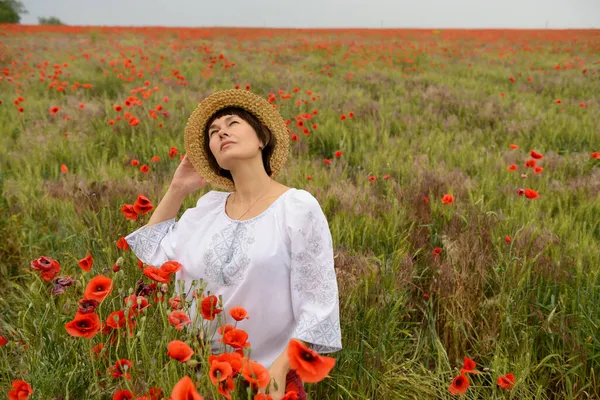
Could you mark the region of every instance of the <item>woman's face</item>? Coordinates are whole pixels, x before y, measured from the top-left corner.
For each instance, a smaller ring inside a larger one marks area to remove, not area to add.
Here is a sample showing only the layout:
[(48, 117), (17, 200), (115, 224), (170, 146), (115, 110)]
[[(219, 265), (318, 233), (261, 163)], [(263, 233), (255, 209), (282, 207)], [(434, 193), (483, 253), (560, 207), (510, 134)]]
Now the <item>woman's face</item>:
[(213, 121), (208, 129), (209, 141), (209, 147), (220, 167), (227, 170), (231, 170), (231, 167), (235, 165), (236, 161), (251, 159), (257, 157), (261, 158), (261, 149), (259, 148), (262, 144), (259, 140), (257, 134), (250, 124), (240, 117), (236, 115), (225, 115)]

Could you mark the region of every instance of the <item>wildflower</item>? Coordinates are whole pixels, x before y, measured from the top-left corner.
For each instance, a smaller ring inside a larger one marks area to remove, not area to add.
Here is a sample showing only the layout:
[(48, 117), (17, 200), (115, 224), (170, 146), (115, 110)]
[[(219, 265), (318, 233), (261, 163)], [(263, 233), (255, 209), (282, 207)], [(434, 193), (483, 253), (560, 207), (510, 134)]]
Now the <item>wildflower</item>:
[(507, 390), (511, 390), (515, 383), (515, 378), (513, 373), (510, 373), (502, 376), (498, 376), (497, 381), (497, 385), (501, 388)]
[(11, 400), (24, 400), (28, 399), (31, 394), (33, 394), (33, 390), (31, 386), (26, 382), (22, 380), (14, 380), (11, 384), (13, 389), (8, 392), (8, 398)]
[(534, 151), (535, 150), (530, 150), (530, 154), (532, 158), (537, 159), (542, 159), (543, 157), (543, 155), (539, 153)]
[(116, 243), (117, 248), (118, 248), (123, 251), (126, 251), (130, 249), (130, 247), (128, 243), (125, 238), (126, 237), (122, 237), (118, 239)]
[(234, 307), (230, 309), (229, 313), (232, 318), (237, 321), (241, 321), (244, 319), (248, 319), (247, 315), (247, 311), (242, 307)]
[(201, 302), (201, 311), (204, 319), (209, 320), (214, 320), (216, 314), (220, 313), (223, 311), (217, 308), (218, 304), (218, 300), (216, 296), (212, 295), (204, 298)]
[(172, 358), (180, 362), (184, 362), (189, 360), (193, 356), (194, 352), (189, 345), (182, 341), (176, 340), (172, 340), (168, 345), (168, 350), (167, 355)]
[(322, 356), (305, 346), (299, 341), (295, 339), (291, 339), (289, 342), (287, 351), (289, 359), (290, 368), (295, 370), (304, 382), (315, 383), (324, 379), (335, 365), (335, 359), (326, 356)]
[(537, 191), (527, 188), (525, 190), (525, 196), (529, 199), (535, 199), (540, 197)]
[(244, 358), (241, 371), (244, 378), (250, 383), (256, 384), (260, 389), (266, 388), (270, 380), (270, 376), (268, 370), (264, 366), (259, 363), (254, 361), (250, 361), (248, 358)]
[(137, 220), (138, 216), (138, 212), (135, 210), (133, 205), (129, 204), (124, 204), (120, 210), (126, 218), (133, 221)]
[(452, 204), (454, 200), (454, 197), (450, 194), (446, 194), (442, 197), (441, 202), (444, 204)]
[(175, 327), (176, 330), (183, 330), (184, 326), (192, 323), (189, 317), (184, 312), (180, 311), (174, 311), (169, 314), (168, 319), (170, 324)]
[(154, 207), (148, 198), (140, 194), (133, 205), (133, 209), (134, 209), (136, 213), (140, 213), (145, 214), (152, 210)]
[(95, 335), (100, 329), (100, 320), (99, 316), (95, 313), (90, 313), (88, 314), (76, 314), (73, 320), (65, 324), (65, 328), (68, 333), (72, 336), (77, 337), (83, 337), (89, 339)]
[(460, 370), (461, 374), (468, 373), (477, 373), (475, 369), (476, 367), (476, 363), (471, 359), (465, 356), (463, 362), (463, 366)]
[(42, 271), (41, 275), (44, 280), (49, 281), (55, 277), (60, 271), (60, 264), (58, 261), (48, 257), (43, 256), (39, 258), (31, 261), (31, 268), (38, 271)]
[(65, 174), (66, 173), (68, 172), (68, 168), (65, 164), (61, 164), (60, 169), (61, 173)]
[(451, 394), (456, 395), (461, 394), (465, 394), (467, 390), (470, 385), (470, 383), (467, 377), (467, 376), (461, 374), (461, 375), (455, 377), (452, 383), (448, 389), (449, 390)]
[(203, 400), (203, 398), (197, 391), (194, 384), (189, 376), (185, 376), (181, 379), (180, 379), (174, 387), (171, 393), (171, 400)]
[(78, 261), (78, 265), (83, 271), (88, 272), (91, 270), (93, 263), (93, 259), (91, 254), (87, 254), (86, 257)]
[(84, 292), (84, 299), (92, 299), (101, 302), (112, 292), (112, 279), (102, 275), (98, 275), (89, 281)]

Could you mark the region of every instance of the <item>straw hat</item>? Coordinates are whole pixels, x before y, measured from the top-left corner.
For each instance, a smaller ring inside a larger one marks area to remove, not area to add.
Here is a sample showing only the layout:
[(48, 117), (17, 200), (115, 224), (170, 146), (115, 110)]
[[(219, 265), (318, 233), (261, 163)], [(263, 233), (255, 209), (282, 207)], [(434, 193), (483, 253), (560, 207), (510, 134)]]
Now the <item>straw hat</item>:
[(198, 173), (211, 184), (222, 189), (233, 191), (236, 186), (228, 179), (219, 175), (210, 167), (204, 147), (204, 138), (206, 125), (210, 118), (219, 110), (229, 107), (239, 107), (251, 113), (270, 130), (275, 139), (275, 146), (270, 159), (271, 171), (271, 177), (275, 177), (287, 160), (290, 144), (290, 132), (285, 122), (278, 111), (265, 99), (247, 90), (239, 89), (233, 89), (216, 92), (201, 101), (189, 118), (185, 130), (185, 145), (187, 156)]

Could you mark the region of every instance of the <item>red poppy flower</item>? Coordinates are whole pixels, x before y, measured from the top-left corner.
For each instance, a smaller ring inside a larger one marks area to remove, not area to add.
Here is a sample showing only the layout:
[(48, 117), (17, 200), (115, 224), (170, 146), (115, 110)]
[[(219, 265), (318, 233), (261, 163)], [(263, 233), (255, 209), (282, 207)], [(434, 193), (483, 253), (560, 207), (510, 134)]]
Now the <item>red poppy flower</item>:
[(519, 147), (518, 145), (514, 144), (510, 144), (510, 148), (513, 149), (518, 149)]
[(8, 342), (8, 338), (7, 340), (4, 336), (0, 335), (0, 347), (1, 347), (5, 346)]
[(174, 326), (176, 330), (181, 330), (183, 329), (185, 325), (189, 324), (193, 323), (192, 322), (188, 316), (184, 312), (180, 311), (174, 311), (169, 314), (168, 319), (170, 324)]
[(350, 118), (354, 118), (354, 113), (353, 112), (349, 112), (348, 115)]
[(116, 105), (112, 108), (117, 112), (121, 112), (122, 110), (122, 106), (120, 105)]
[(144, 164), (140, 168), (140, 172), (144, 173), (148, 173), (150, 170), (149, 166)]
[(248, 341), (247, 343), (248, 335), (244, 330), (234, 328), (234, 329), (228, 331), (223, 335), (222, 342), (236, 349), (240, 349), (250, 347), (250, 343)]
[(139, 160), (135, 159), (132, 159), (131, 161), (131, 165), (134, 166), (138, 166), (139, 164)]
[(544, 170), (544, 168), (542, 167), (536, 166), (534, 169), (534, 174), (541, 174)]
[(100, 319), (98, 315), (94, 313), (84, 314), (80, 314), (78, 313), (73, 320), (65, 324), (65, 328), (68, 333), (72, 336), (77, 337), (83, 337), (89, 339), (95, 335), (100, 329)]
[(535, 150), (530, 150), (530, 154), (532, 158), (537, 159), (542, 159), (543, 157), (543, 155), (534, 151)]
[(452, 204), (454, 200), (454, 197), (450, 194), (446, 194), (442, 197), (441, 202), (444, 204)]
[(591, 153), (590, 157), (594, 159), (600, 159), (600, 152), (595, 152)]
[(134, 210), (138, 213), (146, 214), (154, 208), (154, 206), (153, 206), (148, 198), (140, 194), (136, 200), (136, 201), (133, 206)]
[(252, 384), (256, 384), (260, 389), (266, 388), (270, 380), (270, 376), (268, 370), (264, 366), (259, 363), (255, 361), (251, 361), (247, 358), (244, 358), (242, 362), (242, 367), (241, 372), (243, 376), (248, 382)]
[(222, 362), (216, 361), (212, 363), (209, 372), (209, 376), (213, 384), (216, 385), (220, 382), (224, 381), (228, 378), (232, 376), (233, 371), (231, 365), (226, 362)]
[(61, 164), (60, 169), (61, 173), (65, 174), (66, 173), (68, 172), (68, 168), (65, 164)]
[(261, 393), (259, 393), (255, 395), (254, 400), (272, 400), (272, 397), (270, 395)]
[(60, 108), (56, 106), (52, 107), (51, 107), (49, 111), (50, 111), (51, 114), (56, 115), (60, 110)]
[(165, 283), (167, 284), (170, 283), (170, 275), (159, 268), (157, 268), (153, 266), (146, 266), (145, 268), (144, 266), (143, 274), (150, 279), (156, 282)]
[(170, 260), (172, 261), (167, 261), (161, 265), (160, 270), (164, 272), (166, 274), (172, 274), (177, 272), (181, 270), (181, 265), (179, 262)]
[(281, 400), (298, 400), (298, 392), (294, 390), (292, 391), (287, 391), (283, 397), (282, 396)]
[(299, 341), (295, 339), (291, 339), (289, 342), (287, 351), (290, 362), (290, 368), (296, 370), (297, 373), (304, 382), (315, 383), (324, 379), (335, 365), (335, 359), (326, 356), (322, 356), (305, 346)]
[(230, 309), (229, 313), (233, 319), (237, 321), (241, 321), (248, 318), (247, 315), (247, 310), (242, 307), (234, 307)]
[(332, 161), (331, 159), (324, 159), (324, 164), (329, 165), (333, 162)]
[(535, 199), (540, 197), (537, 191), (527, 188), (525, 190), (525, 196), (529, 199)]
[(506, 243), (510, 243), (512, 240), (507, 234), (505, 237), (505, 241)]
[(168, 345), (168, 350), (167, 355), (172, 358), (180, 362), (184, 362), (189, 360), (193, 356), (194, 352), (189, 345), (182, 341), (176, 340), (172, 340)]
[(121, 209), (121, 213), (125, 216), (125, 218), (133, 221), (137, 220), (138, 216), (138, 214), (135, 210), (133, 205), (129, 204), (124, 204)]
[(218, 306), (218, 298), (213, 295), (212, 296), (208, 296), (204, 298), (201, 302), (201, 312), (204, 319), (213, 321), (217, 313), (221, 313), (223, 310), (217, 308)]
[(443, 249), (439, 247), (435, 247), (432, 252), (433, 256), (435, 257), (439, 257), (440, 253), (441, 255), (442, 250)]
[(342, 121), (346, 119), (346, 115), (341, 115), (340, 117), (340, 121), (341, 119)]
[(465, 356), (464, 359), (463, 366), (460, 371), (461, 374), (468, 373), (472, 373), (476, 374), (478, 372), (474, 369), (476, 368), (476, 363), (471, 359)]
[(135, 395), (131, 392), (128, 390), (120, 390), (116, 392), (115, 392), (113, 396), (113, 400), (129, 400), (133, 399)]
[(376, 176), (372, 175), (368, 177), (368, 179), (370, 182), (374, 182), (376, 180)]
[(130, 247), (128, 243), (125, 238), (126, 237), (122, 237), (117, 240), (116, 245), (120, 250), (126, 251), (130, 249)]
[[(127, 321), (125, 314), (123, 310), (119, 310), (112, 313), (107, 317), (106, 321), (106, 325), (114, 329), (119, 329), (123, 327)], [(134, 323), (132, 318), (134, 317), (131, 312), (128, 317), (129, 320), (128, 324), (130, 329), (132, 329)]]
[(140, 311), (141, 311), (150, 306), (148, 300), (143, 296), (138, 296), (134, 294), (124, 298), (125, 306), (129, 307), (131, 311), (132, 315), (136, 315)]
[(233, 377), (228, 377), (227, 379), (218, 383), (218, 393), (224, 396), (226, 399), (231, 400), (231, 396), (230, 391), (233, 391), (235, 388), (234, 382), (232, 378)]
[(174, 158), (177, 154), (178, 156), (178, 149), (175, 147), (171, 147), (168, 154), (170, 158)]
[(151, 158), (151, 162), (156, 163), (160, 161), (160, 157), (157, 155), (156, 155)]
[(461, 375), (455, 377), (452, 383), (448, 389), (449, 390), (451, 394), (456, 395), (461, 394), (465, 394), (467, 390), (470, 385), (470, 383), (467, 377), (467, 376), (461, 374)]
[(86, 257), (78, 261), (78, 265), (83, 271), (88, 272), (91, 270), (93, 263), (93, 259), (91, 254), (87, 254)]
[(185, 376), (181, 379), (180, 379), (174, 387), (171, 393), (171, 400), (203, 400), (203, 398), (197, 391), (194, 384), (189, 376)]
[(133, 365), (132, 361), (125, 359), (118, 359), (113, 366), (109, 367), (109, 371), (115, 379), (121, 377), (125, 379), (131, 379), (131, 375), (129, 372)]
[(53, 279), (60, 271), (60, 265), (58, 261), (48, 257), (43, 256), (35, 260), (32, 260), (30, 266), (35, 270), (42, 271), (41, 275), (44, 280), (48, 281)]
[(507, 390), (511, 390), (515, 383), (515, 378), (513, 373), (510, 373), (502, 376), (498, 376), (497, 381), (497, 385), (501, 388)]
[(511, 172), (516, 170), (518, 168), (517, 165), (513, 164), (509, 164), (511, 165), (506, 169), (510, 171), (511, 171)]
[(218, 355), (210, 355), (208, 359), (209, 364), (213, 364), (215, 362), (225, 362), (229, 363), (232, 368), (232, 375), (235, 375), (241, 371), (242, 366), (243, 356), (236, 352), (230, 353), (222, 353)]
[(150, 400), (159, 400), (163, 399), (163, 391), (158, 387), (151, 387), (149, 390), (148, 395), (150, 398)]
[(8, 392), (8, 396), (9, 400), (24, 400), (28, 399), (31, 394), (33, 394), (33, 390), (31, 386), (26, 382), (22, 380), (14, 380), (11, 384), (13, 389)]
[(108, 296), (112, 291), (112, 279), (102, 275), (98, 275), (89, 281), (84, 292), (84, 299), (91, 299), (96, 300), (101, 303), (107, 295)]
[(227, 324), (226, 324), (219, 326), (217, 331), (221, 336), (233, 329), (235, 329), (235, 326)]
[(99, 302), (95, 300), (89, 299), (81, 299), (79, 302), (79, 307), (77, 313), (80, 314), (85, 314), (94, 313), (99, 304)]
[(174, 297), (169, 299), (169, 303), (170, 307), (174, 310), (181, 309), (183, 306), (180, 296), (176, 296)]

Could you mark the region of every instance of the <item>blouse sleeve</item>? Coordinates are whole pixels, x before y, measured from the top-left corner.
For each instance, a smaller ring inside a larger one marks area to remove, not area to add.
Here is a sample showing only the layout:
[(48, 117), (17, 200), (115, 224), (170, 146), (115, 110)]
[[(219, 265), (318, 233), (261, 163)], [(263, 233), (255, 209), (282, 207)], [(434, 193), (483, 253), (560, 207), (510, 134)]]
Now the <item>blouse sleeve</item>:
[(176, 256), (175, 252), (179, 243), (178, 238), (178, 234), (182, 223), (187, 223), (189, 219), (199, 218), (214, 210), (214, 208), (217, 204), (220, 192), (210, 191), (201, 197), (197, 202), (196, 206), (186, 210), (178, 221), (172, 218), (150, 226), (146, 225), (127, 235), (125, 239), (136, 256), (140, 260), (146, 264), (158, 267), (167, 261), (174, 260)]
[(290, 273), (293, 311), (296, 324), (292, 337), (308, 342), (312, 349), (320, 353), (331, 353), (342, 349), (339, 314), (339, 305), (338, 288), (334, 264), (332, 239), (327, 220), (317, 200), (309, 192), (298, 189), (289, 202), (287, 228), (291, 246), (291, 268)]

